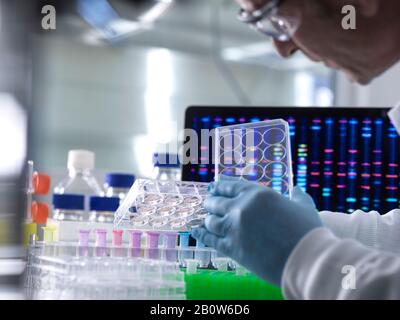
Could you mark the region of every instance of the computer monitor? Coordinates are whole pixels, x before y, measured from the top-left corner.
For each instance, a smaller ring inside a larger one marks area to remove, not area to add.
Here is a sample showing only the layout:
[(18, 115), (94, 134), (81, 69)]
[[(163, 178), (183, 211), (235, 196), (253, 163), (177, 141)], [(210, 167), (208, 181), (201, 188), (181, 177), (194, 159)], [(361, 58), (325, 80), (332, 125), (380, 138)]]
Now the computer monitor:
[[(193, 128), (199, 135), (201, 129), (211, 129), (222, 126), (280, 118), (289, 122), (291, 138), (294, 184), (300, 186), (312, 196), (319, 210), (326, 210), (350, 213), (357, 209), (361, 209), (365, 211), (376, 210), (382, 214), (399, 207), (399, 137), (387, 116), (388, 108), (341, 108), (335, 107), (327, 108), (309, 107), (228, 107), (194, 106), (187, 109), (185, 115), (185, 128)], [(212, 147), (199, 144), (198, 148), (199, 164), (191, 163), (183, 165), (182, 179), (188, 181), (211, 182), (214, 178), (213, 152), (207, 149)], [(205, 160), (204, 155), (210, 158)]]

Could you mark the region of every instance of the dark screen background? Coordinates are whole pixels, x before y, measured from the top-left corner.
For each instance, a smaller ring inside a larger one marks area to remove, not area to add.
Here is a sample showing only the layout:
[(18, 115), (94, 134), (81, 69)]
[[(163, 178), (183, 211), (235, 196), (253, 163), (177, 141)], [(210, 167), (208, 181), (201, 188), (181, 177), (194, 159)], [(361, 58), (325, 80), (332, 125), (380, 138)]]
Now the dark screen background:
[[(201, 129), (212, 129), (222, 126), (280, 118), (289, 122), (290, 127), (294, 180), (294, 184), (300, 186), (313, 197), (318, 209), (350, 213), (357, 209), (361, 209), (365, 211), (376, 210), (382, 214), (399, 207), (398, 191), (399, 187), (399, 137), (386, 115), (388, 109), (380, 108), (292, 108), (208, 107), (191, 107), (186, 111), (185, 128), (193, 128), (199, 135)], [(214, 164), (188, 164), (183, 167), (183, 179), (188, 181), (211, 182), (214, 178)], [(211, 138), (208, 145), (199, 146), (199, 159), (208, 158), (208, 163), (212, 163), (213, 148)]]

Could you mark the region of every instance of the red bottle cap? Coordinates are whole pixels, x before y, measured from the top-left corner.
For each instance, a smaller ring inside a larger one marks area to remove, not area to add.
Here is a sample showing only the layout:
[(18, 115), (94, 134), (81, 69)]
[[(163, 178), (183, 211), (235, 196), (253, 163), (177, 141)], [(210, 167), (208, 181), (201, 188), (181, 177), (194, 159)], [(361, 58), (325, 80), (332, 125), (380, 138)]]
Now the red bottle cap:
[(32, 218), (33, 222), (39, 224), (46, 224), (49, 216), (49, 206), (45, 203), (33, 201), (31, 206)]
[(48, 194), (50, 190), (51, 180), (50, 176), (44, 173), (41, 173), (35, 172), (32, 177), (32, 181), (34, 190), (34, 194), (39, 195), (46, 195)]

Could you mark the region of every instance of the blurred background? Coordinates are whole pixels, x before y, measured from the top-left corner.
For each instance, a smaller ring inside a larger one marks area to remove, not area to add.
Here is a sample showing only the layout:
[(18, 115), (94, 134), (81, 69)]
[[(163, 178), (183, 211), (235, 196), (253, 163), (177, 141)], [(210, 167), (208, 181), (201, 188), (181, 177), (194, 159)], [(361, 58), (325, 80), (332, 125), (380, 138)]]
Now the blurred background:
[[(335, 103), (335, 76), (333, 72), (310, 62), (300, 54), (287, 62), (277, 56), (269, 40), (240, 23), (236, 18), (238, 9), (233, 0), (175, 1), (155, 23), (152, 28), (124, 37), (101, 40), (101, 31), (92, 29), (89, 23), (63, 6), (64, 18), (58, 20), (56, 32), (43, 32), (36, 36), (33, 51), (33, 122), (32, 157), (42, 170), (65, 170), (67, 151), (72, 148), (82, 148), (95, 151), (97, 158), (96, 167), (106, 170), (120, 170), (148, 177), (152, 170), (151, 155), (159, 146), (174, 139), (174, 127), (183, 128), (184, 112), (189, 105), (231, 105), (276, 106), (297, 105), (304, 106), (317, 105), (330, 106)], [(133, 1), (109, 1), (124, 20), (139, 13), (141, 8), (123, 6)], [(153, 1), (138, 1), (146, 8), (145, 3), (156, 3)]]
[[(351, 84), (343, 77), (319, 64), (310, 63), (300, 52), (287, 62), (277, 56), (270, 41), (236, 20), (238, 8), (233, 0), (214, 0), (136, 1), (132, 0), (16, 1), (1, 0), (0, 59), (0, 255), (3, 260), (3, 274), (7, 275), (5, 263), (7, 257), (8, 270), (19, 270), (9, 261), (21, 252), (17, 250), (20, 237), (18, 226), (22, 218), (18, 213), (24, 205), (20, 197), (24, 182), (22, 171), (26, 158), (34, 160), (35, 169), (49, 173), (55, 182), (65, 174), (68, 149), (87, 149), (96, 152), (96, 166), (98, 175), (111, 171), (132, 172), (139, 176), (148, 177), (152, 171), (151, 154), (174, 139), (174, 127), (183, 128), (185, 109), (191, 105), (234, 106), (391, 106), (399, 99), (395, 88), (400, 81), (400, 67), (395, 68), (370, 86), (362, 87)], [(56, 29), (43, 30), (42, 21), (47, 12), (41, 11), (46, 4), (56, 8)], [(15, 277), (8, 277), (6, 284), (15, 283)]]

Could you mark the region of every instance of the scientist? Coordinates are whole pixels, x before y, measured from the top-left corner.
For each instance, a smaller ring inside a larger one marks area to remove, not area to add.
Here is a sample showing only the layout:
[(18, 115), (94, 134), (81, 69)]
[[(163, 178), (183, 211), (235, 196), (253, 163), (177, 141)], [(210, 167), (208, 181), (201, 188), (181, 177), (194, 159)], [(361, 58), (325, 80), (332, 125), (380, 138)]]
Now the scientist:
[[(395, 210), (382, 216), (376, 212), (365, 213), (358, 211), (350, 215), (326, 212), (318, 213), (311, 197), (295, 187), (291, 201), (270, 189), (255, 184), (230, 180), (211, 183), (205, 206), (210, 213), (203, 227), (193, 230), (193, 237), (231, 257), (266, 280), (281, 286), (287, 299), (400, 299), (400, 210)], [(279, 53), (286, 58), (300, 50), (313, 60), (324, 62), (327, 66), (342, 70), (355, 82), (366, 84), (392, 66), (400, 59), (400, 1), (396, 0), (237, 0), (241, 7), (240, 19), (272, 37)], [(356, 9), (356, 30), (343, 28), (342, 22), (343, 16), (342, 7), (349, 4)]]

